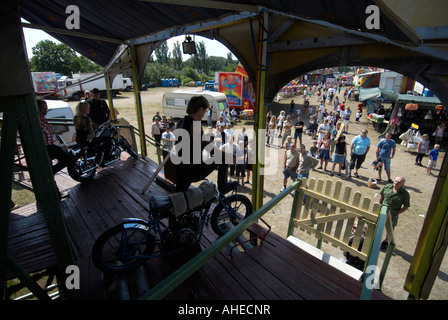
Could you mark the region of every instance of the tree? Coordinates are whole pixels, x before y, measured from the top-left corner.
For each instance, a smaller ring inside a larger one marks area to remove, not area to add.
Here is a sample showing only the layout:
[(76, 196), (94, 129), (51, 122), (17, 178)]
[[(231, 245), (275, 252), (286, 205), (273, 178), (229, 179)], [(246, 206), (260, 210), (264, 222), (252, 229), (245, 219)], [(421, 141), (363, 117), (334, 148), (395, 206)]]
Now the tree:
[(42, 40), (37, 45), (32, 48), (33, 56), (29, 62), (31, 71), (52, 71), (67, 75), (78, 72), (97, 72), (103, 69), (83, 56), (79, 56), (74, 50), (64, 44), (57, 44), (50, 40)]
[(207, 74), (209, 70), (208, 57), (206, 50), (205, 45), (203, 41), (202, 41), (197, 44), (196, 45), (196, 54), (193, 55), (192, 60), (193, 64), (193, 68), (199, 71)]
[(184, 65), (183, 60), (183, 59), (180, 41), (176, 41), (176, 43), (174, 43), (174, 45), (172, 53), (173, 58), (172, 59), (173, 66), (175, 70), (182, 70)]
[(146, 67), (145, 68), (143, 80), (144, 83), (153, 82), (158, 86), (162, 85), (161, 84), (161, 79), (168, 78), (174, 78), (176, 77), (175, 72), (172, 68), (167, 65), (162, 64), (157, 62), (153, 63), (147, 63)]
[(164, 40), (154, 51), (154, 53), (158, 62), (162, 64), (169, 65), (170, 63), (170, 55), (168, 46), (166, 40)]

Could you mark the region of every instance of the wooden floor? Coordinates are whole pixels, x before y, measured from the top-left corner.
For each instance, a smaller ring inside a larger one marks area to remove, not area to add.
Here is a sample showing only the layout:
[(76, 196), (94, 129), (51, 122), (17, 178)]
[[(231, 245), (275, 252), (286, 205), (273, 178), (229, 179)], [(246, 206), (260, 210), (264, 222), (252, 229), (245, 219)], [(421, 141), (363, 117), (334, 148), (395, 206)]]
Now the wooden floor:
[[(224, 249), (191, 277), (169, 295), (166, 299), (233, 300), (239, 299), (252, 300), (268, 300), (359, 299), (362, 287), (361, 283), (307, 253), (286, 240), (270, 232), (261, 246), (230, 256), (230, 248)], [(55, 177), (59, 189), (69, 191), (69, 197), (60, 202), (76, 258), (85, 261), (89, 259), (94, 241), (105, 230), (120, 222), (123, 217), (147, 218), (149, 196), (166, 194), (170, 193), (154, 182), (143, 195), (141, 191), (156, 168), (154, 163), (129, 158), (99, 171), (92, 182), (83, 184), (75, 183), (64, 171)], [(34, 203), (12, 211), (10, 222), (10, 251), (19, 263), (29, 272), (49, 267), (56, 263), (42, 213)], [(149, 272), (148, 282), (151, 287), (179, 267), (172, 261), (159, 259), (147, 263), (146, 267)], [(216, 239), (216, 235), (207, 229), (201, 245), (205, 249)], [(390, 299), (379, 292), (374, 292), (372, 299)]]

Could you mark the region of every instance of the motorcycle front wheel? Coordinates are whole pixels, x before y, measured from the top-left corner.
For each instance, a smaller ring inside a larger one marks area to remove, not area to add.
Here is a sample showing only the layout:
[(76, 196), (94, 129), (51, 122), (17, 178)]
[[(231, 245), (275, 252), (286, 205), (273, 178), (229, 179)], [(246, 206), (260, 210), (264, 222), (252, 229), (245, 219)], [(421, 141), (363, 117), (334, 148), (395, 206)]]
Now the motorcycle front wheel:
[(246, 196), (238, 194), (233, 194), (225, 198), (224, 205), (220, 202), (215, 208), (212, 213), (211, 218), (211, 225), (213, 230), (218, 236), (222, 236), (235, 226), (236, 226), (243, 220), (253, 213), (253, 210), (251, 202)]
[(72, 162), (67, 166), (67, 170), (71, 178), (79, 182), (86, 182), (92, 180), (96, 172), (96, 164), (88, 162), (83, 154), (78, 154), (76, 158), (74, 158)]
[(104, 232), (97, 240), (94, 245), (92, 251), (92, 258), (94, 263), (97, 268), (104, 272), (114, 274), (122, 274), (134, 270), (144, 262), (145, 257), (153, 253), (155, 245), (155, 238), (146, 230), (146, 226), (138, 224), (131, 226), (127, 226), (124, 222)]

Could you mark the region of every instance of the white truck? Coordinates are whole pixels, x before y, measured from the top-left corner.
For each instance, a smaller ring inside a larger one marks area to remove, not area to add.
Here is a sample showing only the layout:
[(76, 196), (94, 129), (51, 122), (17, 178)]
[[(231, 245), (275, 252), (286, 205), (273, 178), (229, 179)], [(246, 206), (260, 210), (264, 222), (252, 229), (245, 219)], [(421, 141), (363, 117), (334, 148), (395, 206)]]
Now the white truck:
[[(222, 110), (229, 111), (226, 94), (219, 92), (196, 90), (177, 90), (172, 92), (166, 92), (163, 96), (162, 106), (163, 112), (167, 117), (179, 118), (183, 118), (186, 114), (186, 108), (192, 96), (203, 95), (208, 101), (211, 108), (212, 106), (212, 121), (217, 121)], [(207, 120), (207, 112), (202, 120), (205, 121)]]
[[(96, 77), (94, 73), (78, 73), (72, 75), (72, 79), (66, 76), (62, 76), (58, 81), (58, 87), (59, 93), (61, 98), (70, 98), (73, 100), (80, 100), (84, 95), (84, 91), (87, 90), (91, 91), (95, 88), (99, 88), (102, 99), (103, 98), (107, 97), (107, 93), (106, 84), (104, 76), (100, 75), (96, 75)], [(126, 86), (123, 80), (123, 74), (118, 74), (114, 79), (110, 88), (111, 94), (113, 98), (118, 92), (126, 89)]]

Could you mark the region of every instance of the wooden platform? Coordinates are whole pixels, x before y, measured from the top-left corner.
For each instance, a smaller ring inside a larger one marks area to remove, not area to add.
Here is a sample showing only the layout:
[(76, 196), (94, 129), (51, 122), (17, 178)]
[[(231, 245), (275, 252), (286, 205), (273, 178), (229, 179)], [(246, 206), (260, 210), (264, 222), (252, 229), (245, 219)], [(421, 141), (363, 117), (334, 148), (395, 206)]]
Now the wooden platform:
[[(219, 299), (223, 300), (236, 299), (304, 300), (315, 299), (359, 299), (362, 287), (361, 283), (307, 253), (286, 240), (270, 232), (266, 238), (262, 247), (257, 247), (231, 256), (229, 247), (223, 250), (168, 296), (167, 299), (191, 299), (208, 300)], [(130, 158), (99, 171), (92, 182), (83, 184), (76, 183), (65, 173), (57, 174), (56, 180), (60, 190), (69, 190), (69, 197), (60, 202), (68, 231), (77, 259), (84, 261), (89, 260), (94, 240), (105, 230), (120, 222), (123, 217), (136, 217), (146, 219), (148, 210), (148, 199), (151, 194), (159, 195), (169, 193), (154, 182), (143, 195), (141, 191), (156, 168), (155, 163)], [(56, 263), (48, 236), (45, 231), (45, 219), (35, 203), (14, 210), (11, 214), (10, 243), (13, 247), (10, 253), (30, 272), (48, 268)], [(151, 287), (175, 270), (177, 266), (173, 261), (158, 259), (145, 264), (150, 276), (148, 282)], [(212, 231), (207, 229), (201, 245), (204, 249), (217, 239)], [(372, 299), (389, 299), (384, 294), (374, 292)]]

